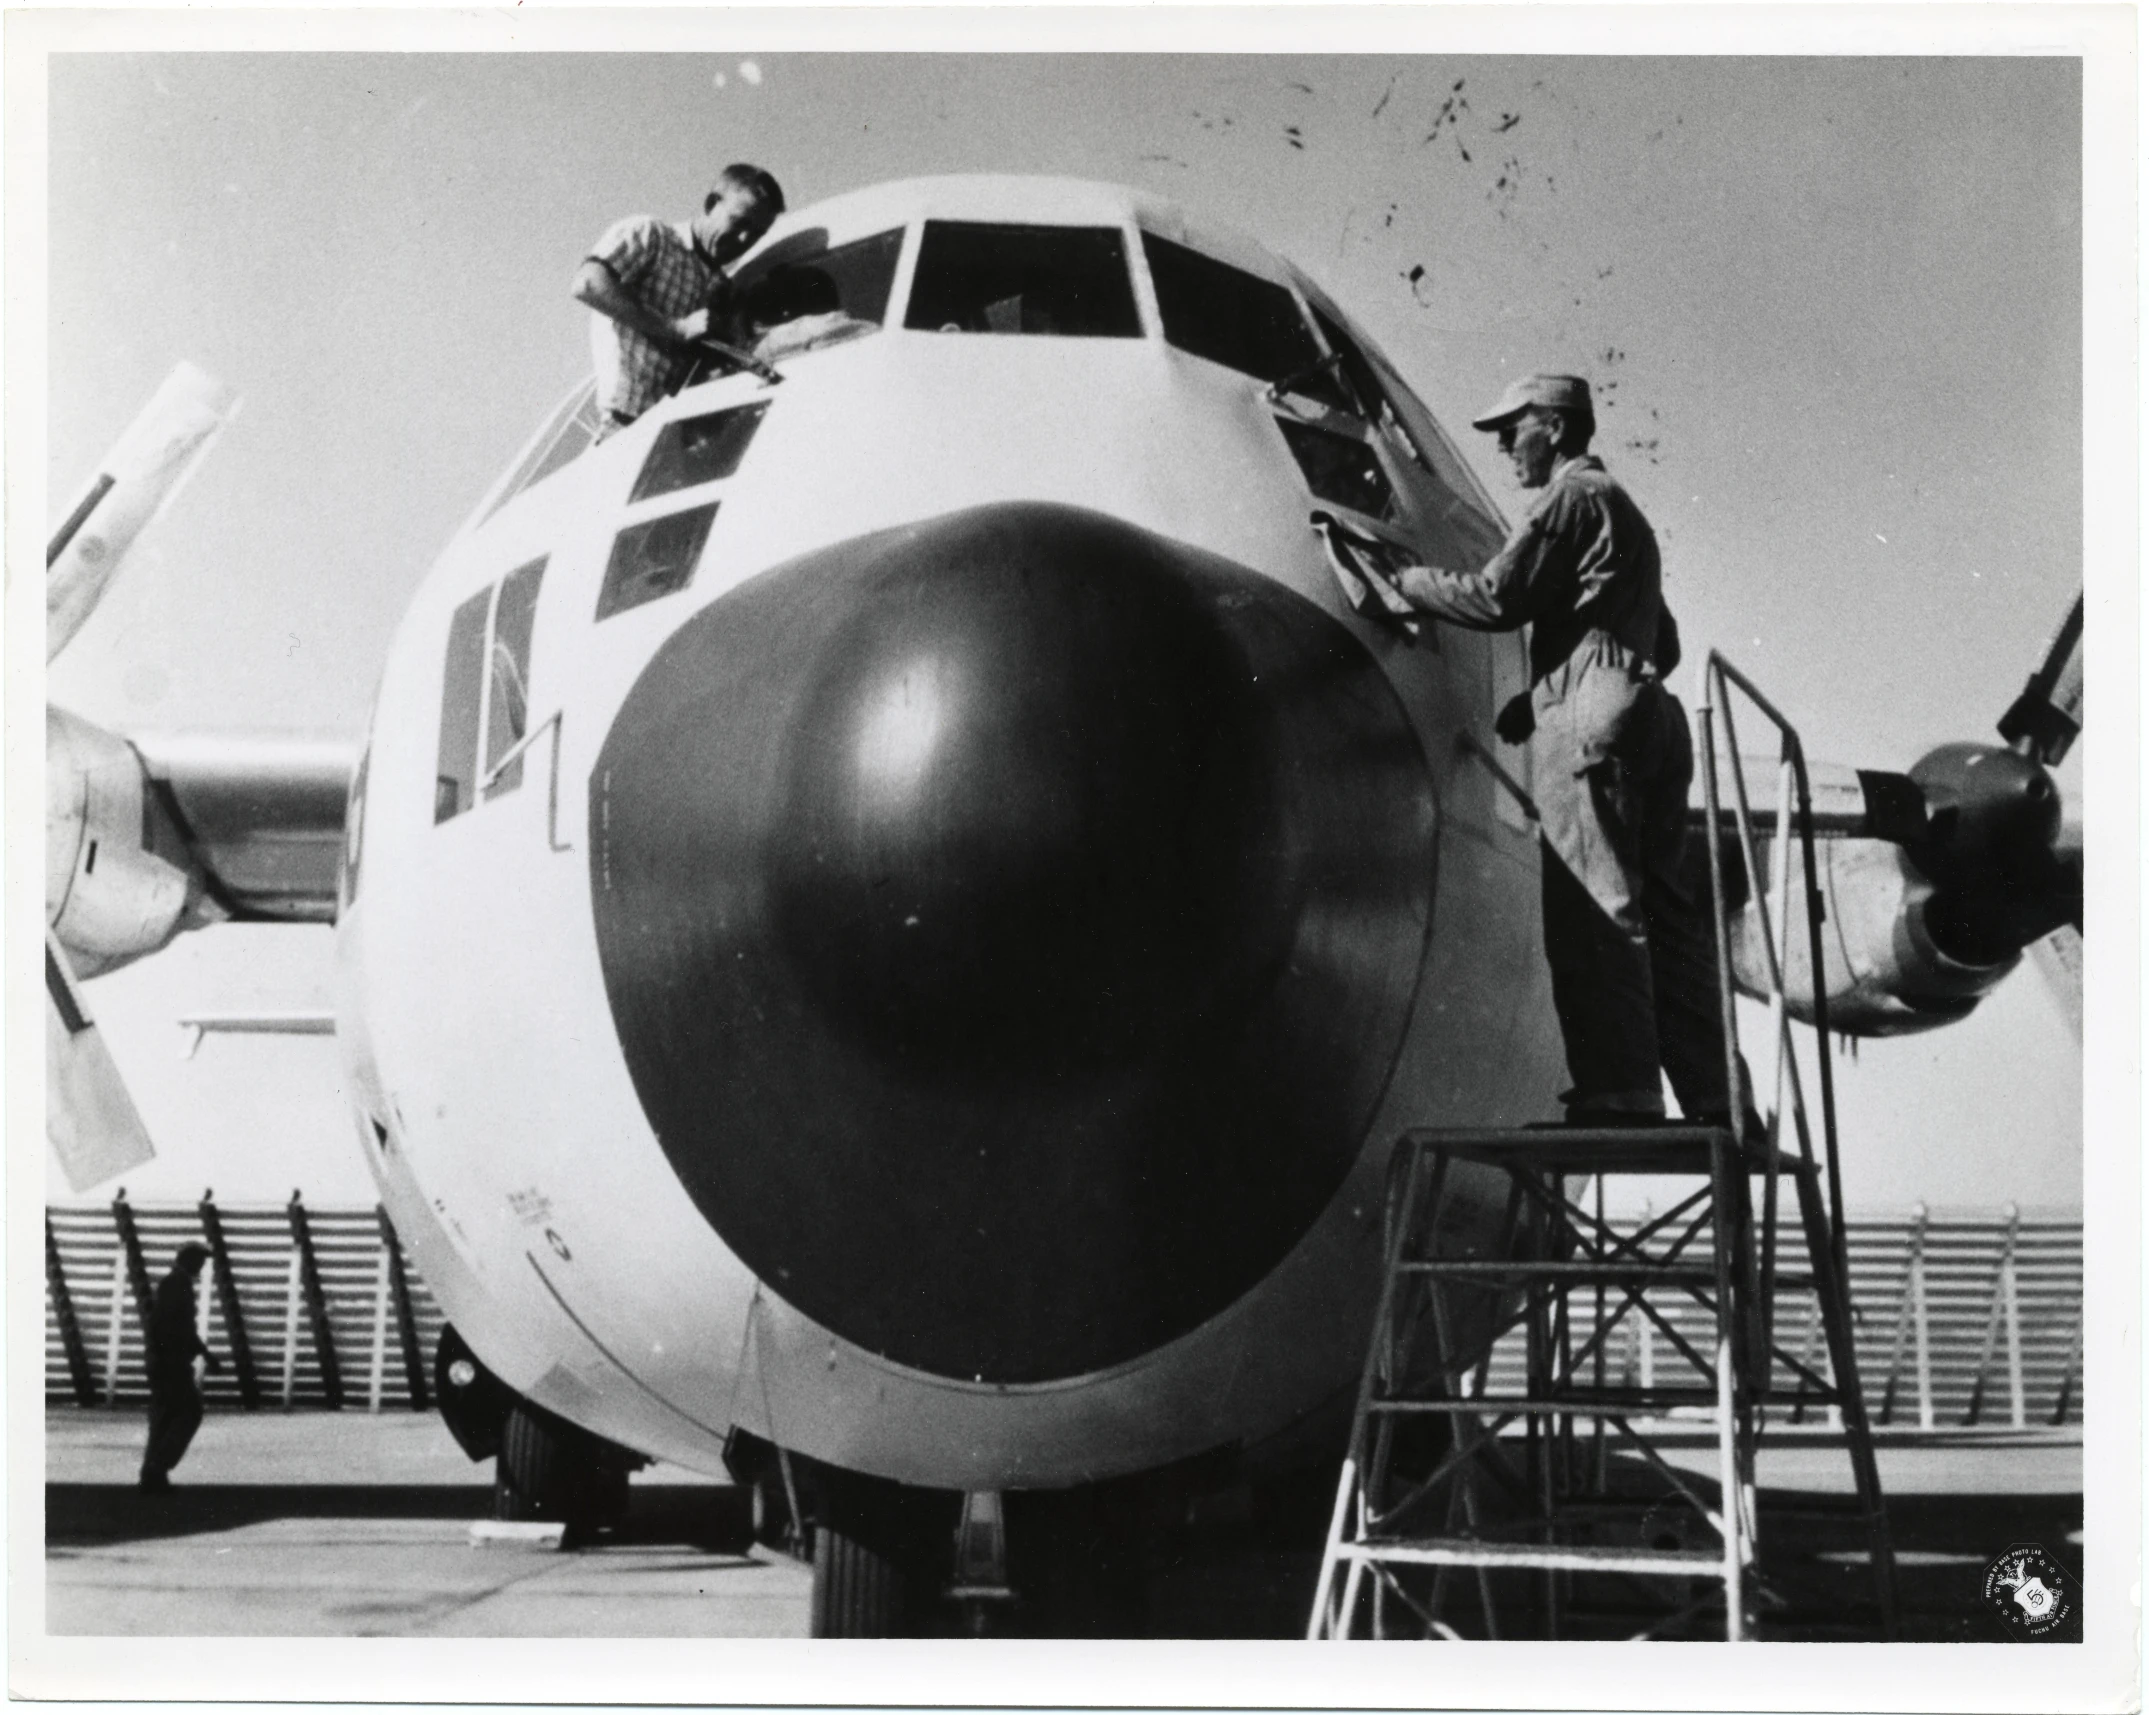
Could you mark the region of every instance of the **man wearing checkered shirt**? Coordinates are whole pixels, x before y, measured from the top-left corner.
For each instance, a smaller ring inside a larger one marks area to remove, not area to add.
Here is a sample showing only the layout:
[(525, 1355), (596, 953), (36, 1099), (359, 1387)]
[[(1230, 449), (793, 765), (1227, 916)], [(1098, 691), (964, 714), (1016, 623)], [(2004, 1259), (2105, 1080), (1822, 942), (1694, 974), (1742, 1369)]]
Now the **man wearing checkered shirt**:
[(750, 250), (784, 209), (783, 193), (771, 174), (750, 164), (727, 165), (705, 200), (703, 215), (686, 222), (665, 222), (649, 216), (629, 216), (610, 227), (579, 266), (571, 294), (591, 309), (591, 340), (602, 426), (599, 440), (630, 423), (681, 383), (690, 367), (697, 339), (722, 334), (730, 284), (723, 267)]

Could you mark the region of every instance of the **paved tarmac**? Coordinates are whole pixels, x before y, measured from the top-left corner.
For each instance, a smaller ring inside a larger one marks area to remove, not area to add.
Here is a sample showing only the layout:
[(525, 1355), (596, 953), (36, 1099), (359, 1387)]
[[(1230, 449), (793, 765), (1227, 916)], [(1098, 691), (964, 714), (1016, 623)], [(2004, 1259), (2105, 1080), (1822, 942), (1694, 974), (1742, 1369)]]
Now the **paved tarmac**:
[(140, 1414), (58, 1410), (47, 1412), (47, 1630), (61, 1635), (805, 1637), (811, 1572), (782, 1554), (712, 1550), (694, 1541), (720, 1535), (717, 1484), (663, 1464), (635, 1474), (627, 1522), (591, 1552), (470, 1543), (469, 1524), (491, 1515), (490, 1466), (470, 1464), (433, 1414), (214, 1414), (207, 1418), (168, 1495), (144, 1496), (132, 1487), (145, 1431)]
[[(142, 1496), (133, 1486), (145, 1428), (140, 1414), (52, 1409), (46, 1415), (47, 1629), (58, 1635), (474, 1637), (805, 1637), (811, 1573), (788, 1556), (724, 1544), (725, 1494), (712, 1480), (662, 1464), (636, 1475), (627, 1522), (586, 1551), (471, 1545), (469, 1524), (490, 1514), (490, 1465), (471, 1465), (432, 1414), (218, 1413), (208, 1417), (168, 1496)], [(1972, 1640), (1995, 1636), (1976, 1596), (1984, 1565), (2011, 1542), (2039, 1541), (2080, 1578), (2082, 1451), (2078, 1432), (1962, 1432), (1936, 1440), (1884, 1434), (1879, 1456), (1897, 1552), (1907, 1637)], [(1815, 1639), (1874, 1635), (1863, 1531), (1839, 1510), (1851, 1482), (1842, 1445), (1810, 1431), (1771, 1431), (1761, 1456), (1764, 1558), (1774, 1587), (1765, 1633)], [(1224, 1509), (1158, 1548), (1148, 1568), (1148, 1631), (1169, 1638), (1301, 1636), (1318, 1562), (1319, 1523), (1280, 1530)], [(1713, 1445), (1688, 1432), (1666, 1457), (1705, 1478), (1713, 1469)]]

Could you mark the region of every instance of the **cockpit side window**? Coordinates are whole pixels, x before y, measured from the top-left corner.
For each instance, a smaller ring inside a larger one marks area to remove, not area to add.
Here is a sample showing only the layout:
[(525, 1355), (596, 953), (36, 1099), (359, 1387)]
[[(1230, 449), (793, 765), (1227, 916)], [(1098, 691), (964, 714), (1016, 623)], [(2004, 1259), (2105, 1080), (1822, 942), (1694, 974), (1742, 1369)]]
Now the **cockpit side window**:
[(451, 620), (446, 651), (442, 709), (436, 767), (435, 823), (445, 822), (471, 808), (475, 799), (479, 731), (482, 703), (487, 622), (493, 591), (490, 586), (459, 604)]
[[(1356, 343), (1315, 304), (1312, 313), (1324, 339), (1338, 359), (1343, 378), (1352, 396), (1350, 407), (1367, 422), (1377, 424), (1393, 420), (1394, 414), (1376, 372)], [(1402, 450), (1422, 464), (1422, 454), (1406, 439)]]
[[(512, 571), (499, 585), (488, 587), (460, 603), (451, 619), (445, 662), (434, 810), (436, 825), (473, 808), (483, 779), (527, 733), (529, 717), (529, 669), (536, 603), (547, 560), (540, 557)], [(519, 756), (483, 790), (488, 801), (521, 785), (522, 768)], [(484, 769), (479, 764), (481, 732)], [(355, 848), (349, 860), (355, 870)]]
[(1142, 240), (1168, 342), (1182, 349), (1265, 382), (1289, 381), (1297, 392), (1340, 410), (1349, 407), (1340, 385), (1321, 367), (1323, 356), (1289, 287), (1262, 278), (1145, 231)]
[(1428, 546), (1428, 552), (1457, 554), (1479, 564), (1498, 548), (1501, 537), (1488, 502), (1427, 409), (1382, 360), (1362, 346), (1317, 303), (1312, 306), (1315, 319), (1355, 399), (1349, 408), (1377, 429), (1399, 462), (1405, 484), (1417, 501), (1426, 526), (1442, 534), (1443, 540)]
[[(503, 581), (495, 610), (486, 716), (485, 760), (488, 774), (526, 734), (529, 720), (528, 676), (536, 600), (547, 560), (539, 558), (515, 570)], [(522, 760), (519, 756), (484, 789), (488, 801), (521, 785)]]
[(1362, 440), (1279, 414), (1277, 423), (1315, 498), (1351, 508), (1388, 523), (1397, 517), (1396, 495), (1372, 448)]
[(930, 220), (925, 223), (904, 326), (911, 329), (945, 332), (1139, 338), (1141, 331), (1122, 234), (1117, 228), (1044, 226)]

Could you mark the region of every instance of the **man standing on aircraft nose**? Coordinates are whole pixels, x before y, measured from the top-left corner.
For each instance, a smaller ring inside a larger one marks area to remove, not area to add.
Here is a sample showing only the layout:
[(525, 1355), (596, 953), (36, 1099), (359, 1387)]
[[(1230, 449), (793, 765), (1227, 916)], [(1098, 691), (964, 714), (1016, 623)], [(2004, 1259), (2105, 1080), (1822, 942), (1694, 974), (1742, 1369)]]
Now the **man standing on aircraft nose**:
[(629, 216), (610, 226), (578, 267), (571, 294), (591, 309), (591, 340), (601, 418), (598, 440), (635, 420), (685, 379), (697, 339), (725, 336), (731, 284), (723, 269), (756, 244), (784, 209), (783, 193), (773, 176), (758, 166), (738, 162), (724, 168), (697, 218), (676, 224), (647, 216)]
[(1412, 566), (1398, 580), (1413, 605), (1464, 627), (1502, 631), (1531, 624), (1531, 691), (1500, 711), (1496, 729), (1507, 743), (1530, 742), (1543, 849), (1543, 912), (1546, 949), (1573, 1087), (1562, 1095), (1571, 1124), (1663, 1116), (1660, 1063), (1689, 1118), (1729, 1117), (1712, 918), (1686, 856), (1687, 795), (1694, 765), (1685, 711), (1660, 680), (1678, 661), (1677, 627), (1662, 599), (1660, 555), (1654, 533), (1635, 502), (1587, 449), (1595, 427), (1589, 384), (1575, 376), (1538, 374), (1516, 381), (1474, 427), (1496, 433), (1522, 487), (1543, 490), (1497, 555), (1476, 573)]

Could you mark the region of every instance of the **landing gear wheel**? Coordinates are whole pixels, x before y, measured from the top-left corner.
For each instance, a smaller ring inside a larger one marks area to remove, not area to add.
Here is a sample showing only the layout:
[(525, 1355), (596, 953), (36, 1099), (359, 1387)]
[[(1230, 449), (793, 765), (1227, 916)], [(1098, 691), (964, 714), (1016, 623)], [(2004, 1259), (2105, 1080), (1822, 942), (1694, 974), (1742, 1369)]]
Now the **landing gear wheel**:
[(840, 1530), (823, 1523), (815, 1532), (809, 1635), (824, 1638), (886, 1638), (900, 1635), (905, 1609), (903, 1575), (893, 1559)]
[(615, 1522), (626, 1513), (629, 1471), (608, 1445), (521, 1401), (510, 1410), (503, 1424), (495, 1478), (495, 1515), (503, 1520), (564, 1520), (572, 1537), (583, 1536), (600, 1526)]

